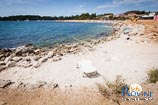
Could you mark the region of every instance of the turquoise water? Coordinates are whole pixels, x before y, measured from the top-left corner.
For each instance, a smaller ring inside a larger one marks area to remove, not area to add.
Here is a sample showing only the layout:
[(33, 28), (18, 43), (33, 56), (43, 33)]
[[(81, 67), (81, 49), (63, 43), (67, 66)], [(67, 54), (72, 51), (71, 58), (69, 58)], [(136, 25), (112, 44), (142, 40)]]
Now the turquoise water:
[(95, 23), (66, 23), (62, 22), (46, 21), (32, 21), (28, 22), (24, 21), (19, 22), (13, 21), (1, 21), (0, 24), (0, 48), (8, 48), (15, 47), (31, 43), (37, 46), (43, 47), (44, 46), (50, 46), (57, 43), (66, 43), (73, 42), (75, 41), (73, 37), (77, 38), (78, 39), (95, 38), (105, 35), (111, 32), (112, 28), (111, 26), (107, 24)]

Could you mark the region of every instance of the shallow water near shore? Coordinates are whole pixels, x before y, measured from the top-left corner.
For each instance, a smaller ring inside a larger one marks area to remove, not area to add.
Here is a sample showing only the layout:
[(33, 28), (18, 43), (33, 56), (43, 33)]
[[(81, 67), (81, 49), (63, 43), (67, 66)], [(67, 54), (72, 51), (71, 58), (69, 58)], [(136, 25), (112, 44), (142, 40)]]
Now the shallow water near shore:
[(28, 21), (30, 22), (23, 21), (19, 22), (13, 21), (9, 21), (3, 22), (1, 20), (0, 25), (0, 48), (9, 48), (16, 47), (24, 45), (31, 43), (36, 46), (41, 47), (48, 47), (58, 43), (60, 44), (63, 43), (68, 43), (77, 42), (76, 38), (77, 39), (81, 40), (86, 39), (93, 39), (111, 34), (112, 30), (112, 26), (110, 24), (96, 23), (78, 23), (68, 22), (70, 23), (65, 22), (45, 21)]

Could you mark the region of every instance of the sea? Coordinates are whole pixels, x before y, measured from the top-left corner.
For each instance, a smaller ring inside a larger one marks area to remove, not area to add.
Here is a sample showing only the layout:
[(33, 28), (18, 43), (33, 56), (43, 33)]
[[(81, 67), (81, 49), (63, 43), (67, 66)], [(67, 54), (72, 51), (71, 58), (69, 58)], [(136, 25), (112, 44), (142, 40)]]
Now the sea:
[(47, 47), (52, 46), (57, 44), (72, 43), (88, 39), (95, 39), (103, 36), (110, 35), (112, 32), (112, 26), (111, 24), (103, 23), (93, 23), (73, 22), (66, 22), (46, 21), (0, 21), (0, 48), (14, 48), (20, 46), (22, 46), (28, 44), (32, 44), (38, 47)]

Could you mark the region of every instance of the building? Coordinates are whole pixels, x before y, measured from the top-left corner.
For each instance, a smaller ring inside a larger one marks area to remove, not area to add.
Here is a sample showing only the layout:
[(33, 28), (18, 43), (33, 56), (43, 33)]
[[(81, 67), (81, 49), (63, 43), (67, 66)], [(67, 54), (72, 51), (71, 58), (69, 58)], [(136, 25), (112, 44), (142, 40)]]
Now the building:
[(154, 19), (154, 18), (156, 14), (157, 13), (149, 13), (148, 15), (144, 15), (140, 18), (145, 19)]

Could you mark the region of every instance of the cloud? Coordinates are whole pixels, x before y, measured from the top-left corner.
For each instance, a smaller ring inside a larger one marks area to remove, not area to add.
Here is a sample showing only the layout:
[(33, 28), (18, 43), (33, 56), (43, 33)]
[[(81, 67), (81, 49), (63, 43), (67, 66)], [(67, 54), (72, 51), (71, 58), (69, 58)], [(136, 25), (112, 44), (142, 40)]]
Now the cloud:
[[(0, 0), (0, 4), (6, 5), (6, 6), (12, 6), (12, 5), (27, 5), (27, 4), (36, 4), (36, 3), (43, 2), (44, 0)], [(46, 1), (46, 0), (45, 1)]]
[(123, 5), (127, 5), (131, 4), (134, 5), (138, 5), (142, 3), (149, 2), (154, 3), (158, 3), (158, 0), (113, 0), (111, 3), (97, 6), (95, 9), (97, 10), (102, 9), (115, 8), (119, 7)]
[(72, 11), (74, 12), (73, 13), (77, 14), (86, 13), (88, 11), (85, 9), (85, 5), (80, 5)]

